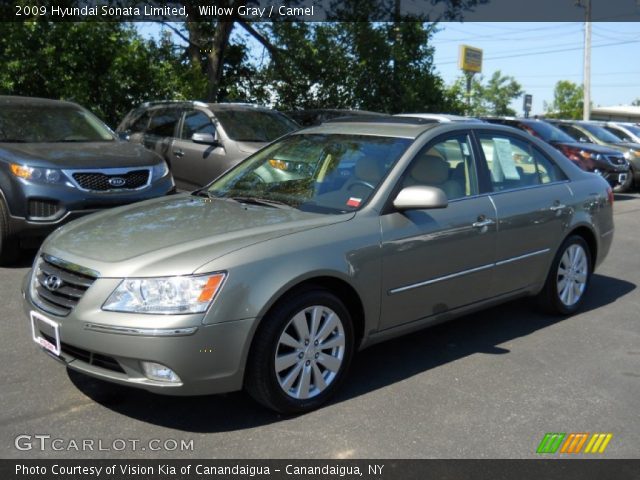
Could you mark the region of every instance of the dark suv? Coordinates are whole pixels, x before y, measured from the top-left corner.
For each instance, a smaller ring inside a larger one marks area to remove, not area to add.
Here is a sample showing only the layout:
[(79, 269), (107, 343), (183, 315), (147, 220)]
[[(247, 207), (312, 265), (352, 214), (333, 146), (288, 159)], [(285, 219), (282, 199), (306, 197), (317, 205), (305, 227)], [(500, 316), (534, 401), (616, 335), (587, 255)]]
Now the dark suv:
[(129, 112), (117, 129), (118, 135), (133, 142), (142, 144), (161, 155), (169, 164), (178, 188), (186, 190), (197, 189), (207, 184), (251, 154), (276, 139), (301, 127), (281, 112), (250, 104), (189, 102), (148, 102)]
[(629, 173), (629, 165), (623, 154), (617, 150), (608, 147), (590, 143), (578, 142), (562, 130), (547, 122), (535, 119), (486, 117), (482, 120), (493, 123), (515, 127), (543, 140), (556, 148), (585, 171), (597, 173), (604, 177), (616, 191), (622, 191), (622, 186), (626, 184), (627, 177)]
[(14, 258), (20, 244), (31, 238), (45, 235), (66, 221), (97, 210), (164, 195), (175, 189), (174, 182), (165, 162), (155, 154), (141, 147), (120, 141), (106, 125), (84, 108), (69, 102), (26, 97), (0, 96), (0, 261), (6, 262)]

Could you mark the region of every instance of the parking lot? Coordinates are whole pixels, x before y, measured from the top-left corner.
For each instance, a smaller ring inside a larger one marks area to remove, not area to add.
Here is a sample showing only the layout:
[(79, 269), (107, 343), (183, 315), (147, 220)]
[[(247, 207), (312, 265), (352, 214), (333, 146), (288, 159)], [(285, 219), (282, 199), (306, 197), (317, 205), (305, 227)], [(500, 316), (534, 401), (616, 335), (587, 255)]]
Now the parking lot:
[[(527, 300), (518, 301), (370, 348), (357, 356), (347, 385), (334, 402), (314, 413), (292, 418), (281, 417), (257, 405), (243, 393), (193, 398), (165, 397), (104, 383), (67, 370), (40, 351), (31, 340), (29, 326), (21, 307), (20, 285), (32, 258), (27, 255), (18, 267), (0, 269), (1, 312), (0, 359), (3, 369), (0, 420), (2, 458), (531, 458), (546, 432), (604, 432), (614, 434), (604, 458), (640, 458), (640, 313), (640, 194), (617, 195), (615, 207), (616, 234), (611, 253), (593, 279), (583, 312), (567, 319), (545, 316), (532, 310)], [(42, 451), (38, 440), (26, 451), (27, 438), (35, 439), (39, 434), (62, 440)], [(77, 451), (84, 440), (94, 440), (93, 450)], [(183, 452), (179, 447), (181, 439), (193, 447)], [(23, 436), (18, 450), (15, 438)]]

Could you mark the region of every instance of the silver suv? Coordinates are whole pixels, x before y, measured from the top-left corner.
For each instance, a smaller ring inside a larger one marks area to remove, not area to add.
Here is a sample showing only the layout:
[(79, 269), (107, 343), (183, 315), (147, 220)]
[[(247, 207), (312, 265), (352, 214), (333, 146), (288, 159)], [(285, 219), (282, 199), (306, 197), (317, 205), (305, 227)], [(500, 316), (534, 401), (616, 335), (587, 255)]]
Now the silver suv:
[(128, 113), (117, 129), (118, 134), (123, 138), (136, 143), (140, 143), (161, 155), (169, 165), (179, 189), (192, 190), (204, 186), (259, 149), (278, 138), (300, 128), (295, 122), (280, 112), (251, 104), (225, 103), (205, 103), (197, 102), (154, 102), (146, 103)]

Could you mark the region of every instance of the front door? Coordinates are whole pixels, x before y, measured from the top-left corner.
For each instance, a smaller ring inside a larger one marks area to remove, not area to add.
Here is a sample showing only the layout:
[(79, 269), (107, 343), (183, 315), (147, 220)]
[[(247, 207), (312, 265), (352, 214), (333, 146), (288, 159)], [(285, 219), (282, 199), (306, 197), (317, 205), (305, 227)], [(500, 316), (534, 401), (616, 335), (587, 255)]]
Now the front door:
[(170, 155), (172, 156), (171, 167), (177, 187), (184, 190), (194, 190), (208, 184), (227, 169), (225, 159), (225, 149), (221, 144), (213, 145), (202, 144), (193, 142), (191, 138), (194, 133), (210, 133), (218, 138), (215, 126), (206, 114), (197, 110), (189, 110), (184, 113), (179, 136), (172, 143)]
[(445, 192), (449, 200), (448, 207), (441, 209), (415, 210), (400, 212), (394, 211), (381, 217), (382, 243), (382, 306), (380, 326), (382, 330), (452, 310), (492, 296), (492, 284), (497, 238), (495, 209), (488, 195), (479, 195), (476, 167), (469, 137), (466, 133), (437, 138), (418, 153), (400, 181), (402, 187), (414, 185), (436, 186)]

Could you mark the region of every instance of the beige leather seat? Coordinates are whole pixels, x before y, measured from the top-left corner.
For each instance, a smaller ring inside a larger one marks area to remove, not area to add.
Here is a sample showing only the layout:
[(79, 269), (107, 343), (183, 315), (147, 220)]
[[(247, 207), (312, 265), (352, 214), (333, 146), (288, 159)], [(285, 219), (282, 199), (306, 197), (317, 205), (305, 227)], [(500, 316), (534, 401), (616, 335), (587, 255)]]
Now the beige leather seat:
[(460, 182), (449, 178), (449, 164), (444, 160), (437, 156), (426, 154), (416, 160), (412, 166), (408, 176), (405, 180), (404, 186), (422, 185), (438, 187), (443, 190), (449, 199), (459, 198), (464, 196), (464, 189)]

